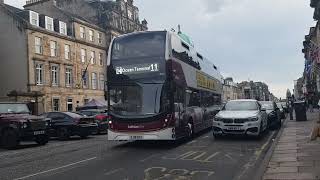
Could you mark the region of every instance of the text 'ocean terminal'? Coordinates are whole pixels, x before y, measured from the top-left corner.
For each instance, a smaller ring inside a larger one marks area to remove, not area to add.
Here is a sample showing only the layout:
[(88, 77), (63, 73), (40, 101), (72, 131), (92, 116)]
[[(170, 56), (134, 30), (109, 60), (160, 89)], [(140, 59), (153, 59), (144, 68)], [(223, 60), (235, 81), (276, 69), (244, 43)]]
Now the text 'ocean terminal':
[(116, 67), (116, 74), (134, 74), (143, 73), (154, 72), (158, 72), (159, 70), (159, 65), (158, 63), (154, 63), (152, 64), (144, 64), (128, 66), (120, 67)]

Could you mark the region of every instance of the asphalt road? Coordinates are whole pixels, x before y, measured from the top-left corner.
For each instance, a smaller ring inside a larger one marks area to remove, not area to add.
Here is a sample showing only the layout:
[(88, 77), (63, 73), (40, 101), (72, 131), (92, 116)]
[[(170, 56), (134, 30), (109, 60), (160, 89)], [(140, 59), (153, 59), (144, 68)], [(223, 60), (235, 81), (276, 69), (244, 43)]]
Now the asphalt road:
[(93, 136), (84, 140), (76, 138), (68, 141), (60, 141), (54, 140), (45, 146), (37, 146), (31, 143), (23, 144), (19, 149), (11, 151), (0, 149), (0, 180), (13, 179), (22, 179), (61, 180), (154, 180), (176, 179), (178, 180), (193, 179), (197, 180), (214, 179), (225, 180), (234, 179), (252, 179), (258, 168), (265, 154), (277, 132), (272, 130), (261, 139), (239, 137), (229, 137), (218, 139), (213, 139), (210, 130), (199, 135), (191, 141), (186, 141), (173, 144), (168, 142), (107, 142), (107, 135)]

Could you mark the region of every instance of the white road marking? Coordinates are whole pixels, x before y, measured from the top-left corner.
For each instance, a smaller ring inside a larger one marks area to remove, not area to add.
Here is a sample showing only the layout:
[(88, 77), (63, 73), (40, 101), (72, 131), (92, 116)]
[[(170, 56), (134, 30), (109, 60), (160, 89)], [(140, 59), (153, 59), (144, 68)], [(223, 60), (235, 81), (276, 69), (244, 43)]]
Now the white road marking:
[(82, 160), (77, 162), (62, 166), (52, 169), (51, 169), (37, 173), (33, 174), (18, 178), (14, 179), (15, 180), (21, 180), (36, 176), (50, 172), (58, 170), (64, 168), (72, 166), (85, 162), (93, 160), (97, 158), (98, 157), (93, 157), (88, 159)]
[(219, 152), (215, 152), (215, 153), (211, 155), (207, 158), (204, 160), (202, 161), (205, 162), (214, 162), (209, 160), (219, 154), (221, 153)]
[(154, 154), (152, 155), (151, 155), (147, 157), (144, 159), (140, 160), (140, 162), (145, 162), (147, 160), (151, 159), (156, 156), (160, 154)]
[(108, 172), (104, 174), (104, 175), (108, 176), (115, 173), (123, 170), (123, 168), (118, 168), (120, 169), (116, 169)]

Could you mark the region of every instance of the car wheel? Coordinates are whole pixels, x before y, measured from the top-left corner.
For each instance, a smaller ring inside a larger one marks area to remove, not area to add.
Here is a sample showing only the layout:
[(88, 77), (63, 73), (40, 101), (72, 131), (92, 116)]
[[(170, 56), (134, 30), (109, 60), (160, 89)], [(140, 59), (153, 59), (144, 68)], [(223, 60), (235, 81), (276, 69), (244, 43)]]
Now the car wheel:
[(86, 139), (89, 135), (89, 133), (87, 132), (83, 132), (79, 135), (81, 138), (82, 139)]
[(262, 138), (263, 134), (263, 128), (262, 121), (260, 125), (259, 134), (257, 136), (258, 139)]
[(20, 141), (19, 143), (19, 138), (16, 132), (12, 129), (8, 129), (4, 131), (2, 135), (1, 142), (3, 147), (7, 149), (12, 149), (16, 148), (19, 145)]
[(62, 128), (59, 128), (57, 132), (59, 140), (68, 140), (70, 138), (70, 134), (68, 129), (64, 127), (60, 127)]
[(44, 145), (48, 143), (49, 139), (48, 135), (40, 135), (38, 136), (37, 136), (35, 140), (37, 144), (42, 145)]

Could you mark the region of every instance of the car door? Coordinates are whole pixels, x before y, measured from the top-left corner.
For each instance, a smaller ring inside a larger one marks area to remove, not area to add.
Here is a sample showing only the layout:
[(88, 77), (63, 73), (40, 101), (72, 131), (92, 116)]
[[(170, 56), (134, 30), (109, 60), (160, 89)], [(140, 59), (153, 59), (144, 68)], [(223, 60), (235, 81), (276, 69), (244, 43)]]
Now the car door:
[(49, 113), (48, 117), (51, 118), (51, 126), (54, 128), (58, 126), (64, 125), (65, 123), (65, 117), (63, 113), (55, 112), (51, 113)]

